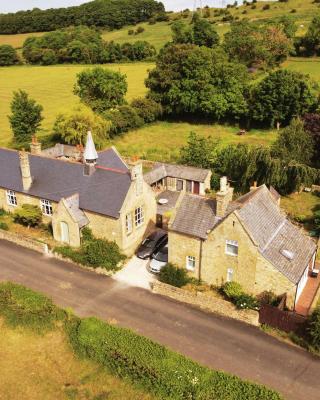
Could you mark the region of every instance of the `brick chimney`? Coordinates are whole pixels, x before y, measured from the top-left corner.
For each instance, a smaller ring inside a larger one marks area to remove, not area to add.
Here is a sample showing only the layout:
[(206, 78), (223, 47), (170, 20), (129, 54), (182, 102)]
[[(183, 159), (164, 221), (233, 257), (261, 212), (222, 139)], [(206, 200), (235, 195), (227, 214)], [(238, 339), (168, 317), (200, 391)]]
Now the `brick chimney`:
[(31, 154), (36, 155), (41, 155), (42, 150), (40, 141), (39, 143), (35, 135), (32, 136), (32, 141), (30, 145), (30, 148)]
[(19, 152), (20, 166), (22, 181), (24, 191), (28, 191), (30, 188), (32, 184), (32, 179), (29, 161), (28, 153), (27, 153), (23, 150)]
[(216, 213), (217, 217), (223, 218), (226, 214), (226, 212), (230, 202), (232, 201), (234, 189), (228, 184), (226, 175), (220, 178), (220, 190), (216, 195)]

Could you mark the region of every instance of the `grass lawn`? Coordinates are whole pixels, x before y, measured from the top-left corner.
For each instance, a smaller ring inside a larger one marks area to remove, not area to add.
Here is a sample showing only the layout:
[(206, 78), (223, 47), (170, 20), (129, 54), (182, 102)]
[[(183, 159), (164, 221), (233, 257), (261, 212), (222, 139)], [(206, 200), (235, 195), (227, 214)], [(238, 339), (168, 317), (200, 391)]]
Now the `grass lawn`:
[(28, 400), (119, 400), (127, 399), (134, 400), (153, 400), (151, 396), (133, 387), (129, 384), (108, 374), (103, 368), (90, 361), (77, 359), (69, 347), (63, 334), (57, 330), (49, 333), (44, 336), (36, 335), (21, 328), (15, 329), (8, 328), (0, 318), (1, 339), (0, 344), (0, 369), (1, 373), (0, 386), (0, 399), (9, 400), (23, 399)]
[(312, 217), (314, 212), (320, 209), (320, 197), (314, 193), (301, 192), (303, 193), (295, 193), (288, 196), (282, 197), (281, 202), (281, 206), (287, 213), (293, 217), (300, 216), (304, 216), (308, 218)]
[(320, 85), (320, 58), (299, 58), (295, 57), (297, 58), (291, 58), (286, 61), (283, 65), (283, 67), (287, 68), (290, 70), (300, 72), (305, 74), (309, 74), (311, 78), (318, 82)]
[(137, 156), (147, 159), (161, 161), (174, 161), (178, 158), (180, 147), (186, 144), (189, 133), (193, 131), (202, 136), (210, 136), (221, 140), (222, 145), (234, 143), (242, 143), (268, 145), (272, 143), (276, 136), (276, 131), (261, 131), (253, 130), (245, 136), (239, 136), (236, 134), (239, 128), (220, 125), (203, 125), (180, 122), (175, 123), (169, 122), (157, 122), (157, 123), (149, 125), (128, 133), (116, 139), (112, 142), (124, 156)]
[[(79, 65), (61, 65), (59, 66), (27, 66), (9, 67), (1, 68), (0, 79), (0, 146), (6, 146), (10, 142), (11, 136), (11, 132), (7, 116), (10, 112), (10, 105), (13, 91), (20, 89), (26, 90), (30, 95), (44, 107), (44, 120), (42, 126), (45, 131), (43, 134), (47, 134), (51, 129), (57, 114), (71, 108), (79, 103), (78, 97), (72, 94), (73, 86), (76, 81), (76, 76), (80, 71), (89, 66)], [(150, 63), (138, 63), (132, 64), (115, 64), (105, 65), (105, 68), (109, 68), (127, 74), (128, 88), (127, 99), (130, 100), (136, 97), (143, 96), (146, 91), (144, 84), (148, 69), (152, 68), (154, 64)]]

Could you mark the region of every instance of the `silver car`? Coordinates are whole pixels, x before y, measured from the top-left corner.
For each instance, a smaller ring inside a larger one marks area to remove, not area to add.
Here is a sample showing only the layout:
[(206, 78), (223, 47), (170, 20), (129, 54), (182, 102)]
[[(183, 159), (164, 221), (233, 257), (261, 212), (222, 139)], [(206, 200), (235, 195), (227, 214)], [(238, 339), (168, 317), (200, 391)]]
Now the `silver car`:
[(168, 245), (167, 243), (164, 247), (160, 248), (160, 250), (152, 256), (152, 258), (149, 267), (150, 272), (157, 274), (159, 274), (161, 270), (168, 262)]

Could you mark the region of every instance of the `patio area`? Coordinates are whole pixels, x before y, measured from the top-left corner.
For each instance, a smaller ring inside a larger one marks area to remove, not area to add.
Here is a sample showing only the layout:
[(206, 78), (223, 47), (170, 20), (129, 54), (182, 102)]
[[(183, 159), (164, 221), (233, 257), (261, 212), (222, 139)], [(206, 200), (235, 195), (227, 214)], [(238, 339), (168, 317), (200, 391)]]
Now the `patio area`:
[[(317, 278), (313, 277), (312, 278), (309, 271), (309, 275), (307, 283), (296, 305), (295, 309), (296, 313), (301, 314), (299, 315), (307, 316), (309, 313), (310, 308), (314, 300), (316, 295), (320, 296), (320, 275), (319, 273)], [(318, 264), (316, 268), (320, 267)]]

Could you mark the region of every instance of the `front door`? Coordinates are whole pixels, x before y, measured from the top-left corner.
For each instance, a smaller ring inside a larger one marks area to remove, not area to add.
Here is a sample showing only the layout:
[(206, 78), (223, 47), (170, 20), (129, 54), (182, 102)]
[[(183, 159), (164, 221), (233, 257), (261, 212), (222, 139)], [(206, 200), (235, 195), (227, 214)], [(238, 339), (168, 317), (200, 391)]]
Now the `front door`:
[(64, 244), (65, 243), (69, 244), (70, 240), (69, 239), (69, 228), (67, 223), (65, 222), (61, 222), (61, 240)]
[(200, 192), (200, 183), (198, 182), (194, 182), (193, 185), (193, 193), (195, 194), (199, 194)]

